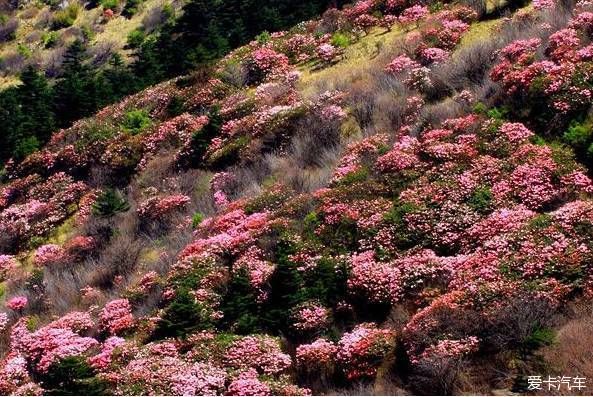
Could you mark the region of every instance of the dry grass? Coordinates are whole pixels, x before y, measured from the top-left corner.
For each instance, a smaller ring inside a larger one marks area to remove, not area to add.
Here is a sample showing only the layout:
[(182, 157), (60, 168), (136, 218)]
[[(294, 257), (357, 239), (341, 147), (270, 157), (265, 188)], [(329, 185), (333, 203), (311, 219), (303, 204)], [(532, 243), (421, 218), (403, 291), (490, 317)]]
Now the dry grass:
[(320, 91), (320, 84), (325, 89), (330, 90), (336, 88), (337, 85), (346, 85), (353, 82), (361, 77), (361, 73), (368, 69), (370, 63), (369, 61), (390, 50), (395, 42), (404, 37), (405, 32), (395, 27), (391, 32), (386, 32), (385, 29), (379, 28), (374, 29), (367, 35), (345, 49), (343, 57), (337, 64), (327, 68), (317, 70), (313, 65), (305, 65), (300, 68), (302, 75), (299, 88), (305, 97), (309, 97), (314, 95)]
[[(555, 376), (561, 375), (574, 376), (578, 375), (587, 378), (588, 382), (588, 388), (582, 391), (584, 395), (590, 395), (593, 384), (590, 383), (593, 378), (593, 308), (590, 302), (583, 304), (575, 309), (575, 313), (569, 321), (559, 329), (554, 344), (541, 350), (542, 356), (545, 362), (549, 367), (550, 375)], [(565, 390), (566, 394), (574, 394), (575, 390), (571, 393)]]

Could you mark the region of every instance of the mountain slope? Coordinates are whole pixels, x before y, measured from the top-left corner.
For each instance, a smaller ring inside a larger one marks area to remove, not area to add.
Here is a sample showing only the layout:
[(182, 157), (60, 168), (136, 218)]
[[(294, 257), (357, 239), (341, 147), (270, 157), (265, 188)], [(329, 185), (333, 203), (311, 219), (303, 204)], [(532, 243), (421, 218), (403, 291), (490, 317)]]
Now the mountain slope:
[(4, 360), (0, 369), (2, 392), (15, 394), (54, 393), (288, 395), (333, 393), (374, 393), (491, 393), (496, 389), (526, 391), (524, 377), (549, 370), (533, 357), (536, 350), (553, 340), (553, 329), (566, 322), (567, 304), (587, 300), (591, 293), (593, 186), (586, 169), (589, 124), (592, 16), (590, 3), (537, 3), (494, 21), (461, 4), (407, 4), (365, 0), (343, 10), (328, 10), (320, 19), (302, 23), (290, 31), (265, 35), (226, 56), (215, 67), (154, 86), (54, 134), (45, 149), (7, 167), (8, 179), (0, 193), (0, 265), (4, 273)]

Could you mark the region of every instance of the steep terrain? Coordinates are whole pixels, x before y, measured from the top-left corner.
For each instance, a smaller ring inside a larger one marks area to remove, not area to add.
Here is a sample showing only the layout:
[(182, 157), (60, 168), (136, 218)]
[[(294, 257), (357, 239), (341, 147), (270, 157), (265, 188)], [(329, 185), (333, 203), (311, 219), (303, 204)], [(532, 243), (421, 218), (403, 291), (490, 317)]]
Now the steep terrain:
[(593, 188), (588, 169), (593, 152), (590, 110), (593, 85), (593, 3), (540, 1), (529, 4), (471, 4), (365, 0), (340, 10), (333, 9), (286, 32), (264, 33), (209, 68), (151, 87), (53, 134), (48, 145), (21, 161), (9, 161), (0, 194), (0, 265), (2, 284), (0, 392), (7, 394), (137, 394), (212, 395), (395, 394), (528, 393), (527, 376), (592, 376), (588, 349), (575, 347), (575, 341), (591, 340), (589, 300), (592, 293)]
[(3, 10), (0, 19), (0, 69), (1, 73), (0, 90), (12, 85), (18, 84), (20, 73), (29, 65), (33, 65), (44, 71), (50, 77), (60, 76), (67, 49), (76, 39), (87, 41), (93, 66), (98, 68), (107, 65), (113, 54), (119, 54), (125, 59), (131, 55), (130, 49), (126, 47), (128, 35), (141, 30), (144, 34), (149, 34), (167, 21), (183, 3), (164, 0), (128, 1), (107, 0), (100, 2), (23, 2), (14, 9)]

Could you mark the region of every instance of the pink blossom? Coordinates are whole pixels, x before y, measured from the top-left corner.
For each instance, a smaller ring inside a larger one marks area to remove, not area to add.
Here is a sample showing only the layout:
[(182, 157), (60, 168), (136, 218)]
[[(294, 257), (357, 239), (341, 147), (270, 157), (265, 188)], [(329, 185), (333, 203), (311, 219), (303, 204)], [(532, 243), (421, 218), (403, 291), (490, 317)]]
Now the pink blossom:
[(10, 299), (6, 302), (6, 306), (11, 309), (15, 311), (19, 311), (25, 308), (28, 302), (28, 300), (26, 296), (17, 296)]
[(272, 394), (269, 386), (257, 379), (257, 373), (253, 370), (249, 370), (242, 373), (234, 380), (229, 384), (226, 395), (234, 396), (264, 396)]
[(99, 324), (101, 329), (108, 332), (113, 335), (118, 334), (133, 327), (135, 322), (131, 310), (131, 305), (127, 299), (117, 299), (119, 300), (114, 300), (106, 304), (99, 316), (100, 322)]

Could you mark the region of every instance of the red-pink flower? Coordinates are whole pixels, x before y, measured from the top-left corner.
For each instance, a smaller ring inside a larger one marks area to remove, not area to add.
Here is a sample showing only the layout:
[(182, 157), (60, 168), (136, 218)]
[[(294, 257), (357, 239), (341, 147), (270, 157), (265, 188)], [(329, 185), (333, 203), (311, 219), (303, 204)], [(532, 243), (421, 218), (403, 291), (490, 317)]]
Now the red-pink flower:
[(99, 324), (101, 329), (108, 332), (113, 335), (118, 334), (133, 327), (135, 322), (134, 318), (131, 312), (131, 305), (127, 299), (117, 299), (119, 300), (114, 300), (106, 304), (99, 316), (100, 321)]
[(10, 299), (6, 302), (6, 306), (11, 309), (17, 311), (21, 310), (25, 308), (28, 302), (28, 298), (25, 296), (17, 296)]

